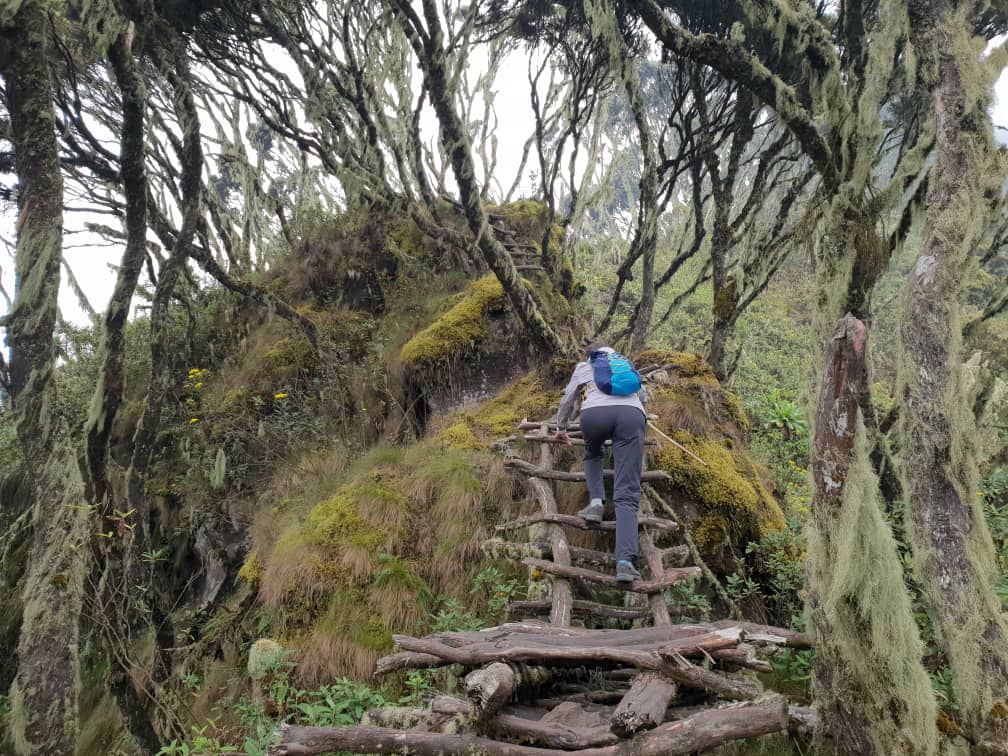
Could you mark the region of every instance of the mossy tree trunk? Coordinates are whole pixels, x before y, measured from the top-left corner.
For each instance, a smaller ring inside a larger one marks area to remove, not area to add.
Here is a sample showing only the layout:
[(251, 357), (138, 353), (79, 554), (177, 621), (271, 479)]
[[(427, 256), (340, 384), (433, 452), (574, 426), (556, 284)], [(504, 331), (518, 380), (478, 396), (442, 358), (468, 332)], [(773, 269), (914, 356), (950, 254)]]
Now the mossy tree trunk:
[(522, 281), (508, 252), (496, 238), (480, 200), (481, 194), (475, 175), (475, 169), (468, 133), (458, 113), (454, 100), (456, 94), (449, 82), (444, 37), (436, 4), (431, 0), (423, 0), (424, 19), (420, 19), (409, 0), (390, 0), (390, 4), (413, 48), (424, 76), (425, 87), (438, 118), (443, 143), (447, 146), (462, 205), (471, 231), (475, 237), (477, 247), (489, 267), (497, 277), (530, 338), (543, 352), (563, 355), (572, 349), (545, 319), (535, 300)]
[(913, 38), (925, 87), (932, 93), (936, 135), (936, 161), (931, 170), (921, 251), (908, 280), (901, 335), (902, 361), (901, 390), (903, 399), (901, 473), (909, 503), (908, 528), (914, 551), (915, 565), (952, 668), (960, 710), (981, 751), (1008, 753), (1008, 625), (991, 585), (995, 572), (994, 548), (976, 492), (977, 466), (972, 441), (976, 428), (963, 375), (960, 312), (964, 276), (991, 200), (1000, 193), (1004, 175), (1003, 165), (990, 144), (991, 123), (987, 111), (992, 77), (978, 54), (984, 47), (973, 35), (963, 11), (950, 2), (910, 3)]
[(108, 441), (117, 412), (123, 400), (124, 382), (124, 331), (132, 299), (146, 256), (147, 214), (147, 186), (144, 122), (146, 87), (137, 69), (131, 48), (133, 25), (110, 45), (108, 57), (122, 98), (122, 122), (120, 152), (120, 172), (125, 203), (126, 242), (114, 290), (105, 314), (100, 352), (102, 359), (92, 406), (85, 431), (86, 476), (91, 500), (106, 503), (107, 514), (112, 512), (111, 500), (106, 498), (106, 468), (108, 456)]
[(868, 391), (866, 366), (867, 330), (863, 323), (849, 314), (840, 321), (829, 343), (816, 416), (812, 455), (812, 471), (815, 487), (812, 520), (808, 533), (808, 611), (816, 635), (815, 690), (824, 729), (839, 752), (848, 754), (889, 753), (929, 754), (937, 752), (936, 707), (929, 680), (921, 661), (922, 647), (912, 614), (894, 539), (880, 512), (877, 481), (871, 468), (860, 407)]
[(182, 224), (169, 255), (160, 270), (151, 310), (151, 374), (142, 414), (133, 438), (133, 449), (128, 477), (127, 508), (140, 509), (144, 494), (143, 488), (150, 464), (164, 401), (170, 387), (177, 377), (172, 374), (173, 361), (169, 357), (170, 351), (169, 304), (176, 285), (190, 255), (200, 216), (203, 161), (199, 119), (192, 88), (192, 83), (186, 51), (181, 40), (175, 40), (173, 68), (166, 72), (173, 91), (173, 105), (183, 134), (179, 157), (181, 164)]
[(49, 66), (48, 15), (41, 0), (27, 0), (20, 7), (5, 41), (9, 44), (3, 72), (19, 188), (16, 262), (17, 286), (12, 310), (6, 322), (11, 353), (11, 393), (17, 430), (34, 486), (33, 541), (24, 580), (22, 625), (18, 647), (17, 672), (11, 691), (10, 725), (16, 749), (21, 753), (73, 754), (78, 722), (78, 655), (83, 588), (86, 521), (82, 484), (74, 455), (60, 438), (53, 414), (55, 353), (53, 340), (62, 253), (63, 189), (53, 107), (53, 91)]

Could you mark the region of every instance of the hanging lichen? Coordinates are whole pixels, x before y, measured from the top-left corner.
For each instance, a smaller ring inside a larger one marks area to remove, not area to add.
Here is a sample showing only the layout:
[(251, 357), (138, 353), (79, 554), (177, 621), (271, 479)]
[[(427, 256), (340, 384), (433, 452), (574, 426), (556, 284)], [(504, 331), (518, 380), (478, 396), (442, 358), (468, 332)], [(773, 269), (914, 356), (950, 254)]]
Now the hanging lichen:
[[(807, 532), (809, 557), (808, 575), (813, 623), (830, 631), (817, 636), (817, 679), (829, 681), (828, 687), (818, 690), (826, 718), (864, 721), (860, 729), (870, 740), (870, 753), (901, 753), (926, 754), (937, 753), (936, 706), (929, 679), (920, 661), (923, 649), (913, 615), (894, 538), (880, 511), (877, 480), (872, 468), (863, 421), (858, 417), (850, 466), (846, 472), (841, 509), (829, 522), (817, 518)], [(858, 744), (845, 744), (846, 751), (857, 750)]]

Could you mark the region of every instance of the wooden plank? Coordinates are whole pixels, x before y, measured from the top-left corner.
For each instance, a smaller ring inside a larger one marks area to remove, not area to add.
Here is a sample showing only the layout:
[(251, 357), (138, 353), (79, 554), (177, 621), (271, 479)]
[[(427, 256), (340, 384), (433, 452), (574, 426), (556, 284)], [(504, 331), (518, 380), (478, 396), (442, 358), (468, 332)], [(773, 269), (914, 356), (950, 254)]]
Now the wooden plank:
[[(550, 480), (555, 480), (567, 482), (582, 482), (586, 480), (584, 472), (555, 470), (538, 467), (524, 460), (518, 459), (506, 459), (505, 467), (521, 472), (525, 474)], [(642, 473), (641, 478), (642, 482), (652, 482), (667, 481), (671, 479), (667, 472), (659, 470), (650, 470)], [(603, 472), (603, 478), (611, 479), (614, 477), (614, 471), (606, 468)]]
[(617, 588), (639, 593), (651, 593), (660, 592), (680, 581), (700, 574), (700, 569), (695, 567), (677, 568), (667, 570), (661, 580), (653, 581), (638, 580), (631, 583), (625, 583), (616, 580), (615, 576), (577, 567), (561, 566), (549, 561), (527, 558), (521, 561), (528, 566), (537, 568), (549, 574), (558, 575), (585, 580), (608, 587)]
[[(572, 606), (573, 612), (601, 618), (618, 619), (630, 621), (651, 617), (651, 609), (625, 609), (582, 600), (574, 600)], [(509, 604), (509, 610), (516, 612), (539, 615), (549, 613), (552, 607), (552, 603), (547, 601), (516, 601)]]
[[(523, 528), (539, 523), (554, 523), (583, 530), (615, 531), (615, 521), (610, 520), (599, 522), (591, 522), (574, 515), (552, 514), (535, 514), (495, 526), (495, 531), (500, 532)], [(678, 527), (674, 521), (657, 518), (644, 516), (638, 518), (638, 527), (647, 527), (666, 532), (674, 532)]]

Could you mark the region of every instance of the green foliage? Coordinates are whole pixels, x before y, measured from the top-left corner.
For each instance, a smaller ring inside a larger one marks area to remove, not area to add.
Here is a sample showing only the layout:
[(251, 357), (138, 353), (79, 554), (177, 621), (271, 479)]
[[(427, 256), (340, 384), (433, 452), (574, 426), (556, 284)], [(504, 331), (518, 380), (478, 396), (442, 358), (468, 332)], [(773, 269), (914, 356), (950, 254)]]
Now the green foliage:
[(804, 435), (808, 429), (808, 424), (797, 404), (792, 401), (779, 397), (772, 400), (766, 420), (770, 424), (779, 429), (783, 438), (787, 440), (797, 436)]
[[(791, 520), (787, 528), (770, 532), (746, 546), (746, 554), (750, 558), (751, 572), (759, 577), (760, 591), (773, 623), (782, 625), (801, 610), (803, 600), (800, 594), (805, 582), (804, 541), (795, 521)], [(751, 578), (746, 578), (745, 587), (755, 583)]]
[(480, 594), (485, 598), (490, 620), (494, 622), (503, 621), (508, 604), (518, 593), (522, 583), (516, 578), (508, 578), (497, 568), (491, 565), (484, 568), (474, 576), (471, 593)]
[(211, 734), (215, 725), (212, 720), (200, 727), (194, 725), (191, 729), (192, 737), (191, 743), (174, 740), (158, 752), (157, 756), (212, 756), (229, 753), (236, 751), (239, 746), (223, 743)]
[(707, 597), (698, 591), (695, 581), (677, 583), (667, 590), (664, 595), (669, 604), (676, 607), (689, 616), (704, 621), (709, 620), (712, 607)]
[(485, 626), (484, 621), (474, 613), (465, 609), (458, 599), (453, 598), (445, 601), (431, 617), (430, 632), (434, 633), (439, 632), (465, 631), (478, 630)]

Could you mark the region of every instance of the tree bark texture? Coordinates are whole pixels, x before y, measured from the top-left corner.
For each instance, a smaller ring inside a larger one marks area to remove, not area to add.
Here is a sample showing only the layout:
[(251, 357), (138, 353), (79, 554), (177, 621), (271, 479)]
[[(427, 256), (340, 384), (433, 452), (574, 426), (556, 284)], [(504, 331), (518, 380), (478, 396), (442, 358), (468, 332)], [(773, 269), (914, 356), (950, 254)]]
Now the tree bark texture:
[(643, 729), (652, 729), (664, 721), (667, 709), (677, 692), (676, 684), (652, 673), (645, 673), (637, 677), (614, 711), (611, 718), (611, 730), (621, 737), (628, 737)]
[(838, 751), (849, 754), (907, 752), (923, 754), (935, 752), (935, 704), (921, 660), (922, 648), (914, 623), (894, 539), (880, 513), (877, 480), (871, 470), (860, 407), (867, 389), (866, 357), (867, 331), (862, 322), (848, 314), (838, 325), (829, 343), (815, 422), (812, 463), (815, 490), (807, 572), (809, 612), (816, 635), (815, 688), (823, 724)]
[[(468, 735), (452, 735), (395, 730), (375, 727), (333, 728), (292, 727), (285, 725), (280, 729), (281, 743), (270, 747), (271, 756), (304, 756), (335, 751), (347, 751), (357, 753), (396, 753), (420, 756), (474, 756), (479, 753), (494, 756), (555, 756), (557, 750), (515, 745)], [(785, 731), (789, 724), (786, 700), (779, 696), (761, 702), (700, 712), (683, 720), (666, 723), (634, 740), (611, 745), (565, 752), (578, 756), (672, 756), (703, 751), (733, 740)]]
[(19, 188), (16, 262), (17, 286), (12, 310), (6, 322), (8, 343), (11, 348), (10, 386), (18, 434), (33, 481), (33, 541), (23, 586), (23, 612), (9, 722), (16, 750), (20, 753), (73, 754), (76, 740), (79, 684), (78, 671), (79, 626), (87, 544), (81, 542), (86, 525), (82, 483), (74, 456), (59, 440), (51, 410), (54, 403), (54, 332), (62, 253), (63, 189), (53, 109), (53, 92), (49, 66), (48, 17), (41, 1), (27, 0), (19, 8), (10, 37), (10, 58), (3, 72)]
[(179, 48), (175, 53), (175, 69), (168, 74), (173, 90), (175, 111), (182, 130), (181, 160), (182, 164), (181, 187), (183, 210), (182, 226), (167, 259), (160, 270), (151, 310), (151, 373), (143, 412), (134, 435), (133, 448), (128, 480), (128, 508), (139, 510), (165, 396), (174, 379), (170, 354), (169, 304), (176, 285), (187, 262), (200, 217), (203, 158), (198, 114), (191, 86), (191, 77), (185, 50)]
[(936, 161), (931, 170), (921, 251), (908, 280), (901, 335), (902, 359), (901, 478), (909, 500), (908, 525), (917, 572), (951, 664), (962, 715), (981, 752), (1008, 753), (1008, 629), (1000, 604), (991, 587), (995, 571), (994, 548), (976, 492), (977, 465), (972, 440), (976, 430), (962, 369), (960, 308), (964, 277), (992, 198), (999, 195), (1004, 177), (1003, 160), (997, 157), (990, 142), (991, 123), (987, 112), (991, 80), (978, 56), (968, 23), (961, 10), (947, 2), (910, 3), (912, 39), (921, 62), (923, 87), (931, 93), (936, 133)]
[(124, 381), (124, 330), (133, 296), (146, 256), (147, 214), (147, 187), (144, 114), (146, 89), (143, 79), (136, 67), (130, 44), (131, 31), (119, 35), (109, 50), (109, 58), (122, 99), (122, 122), (120, 150), (120, 172), (125, 203), (126, 242), (114, 290), (105, 314), (100, 353), (103, 357), (85, 434), (86, 479), (92, 501), (104, 502), (106, 512), (112, 512), (111, 502), (105, 500), (108, 441), (117, 412), (123, 399)]

